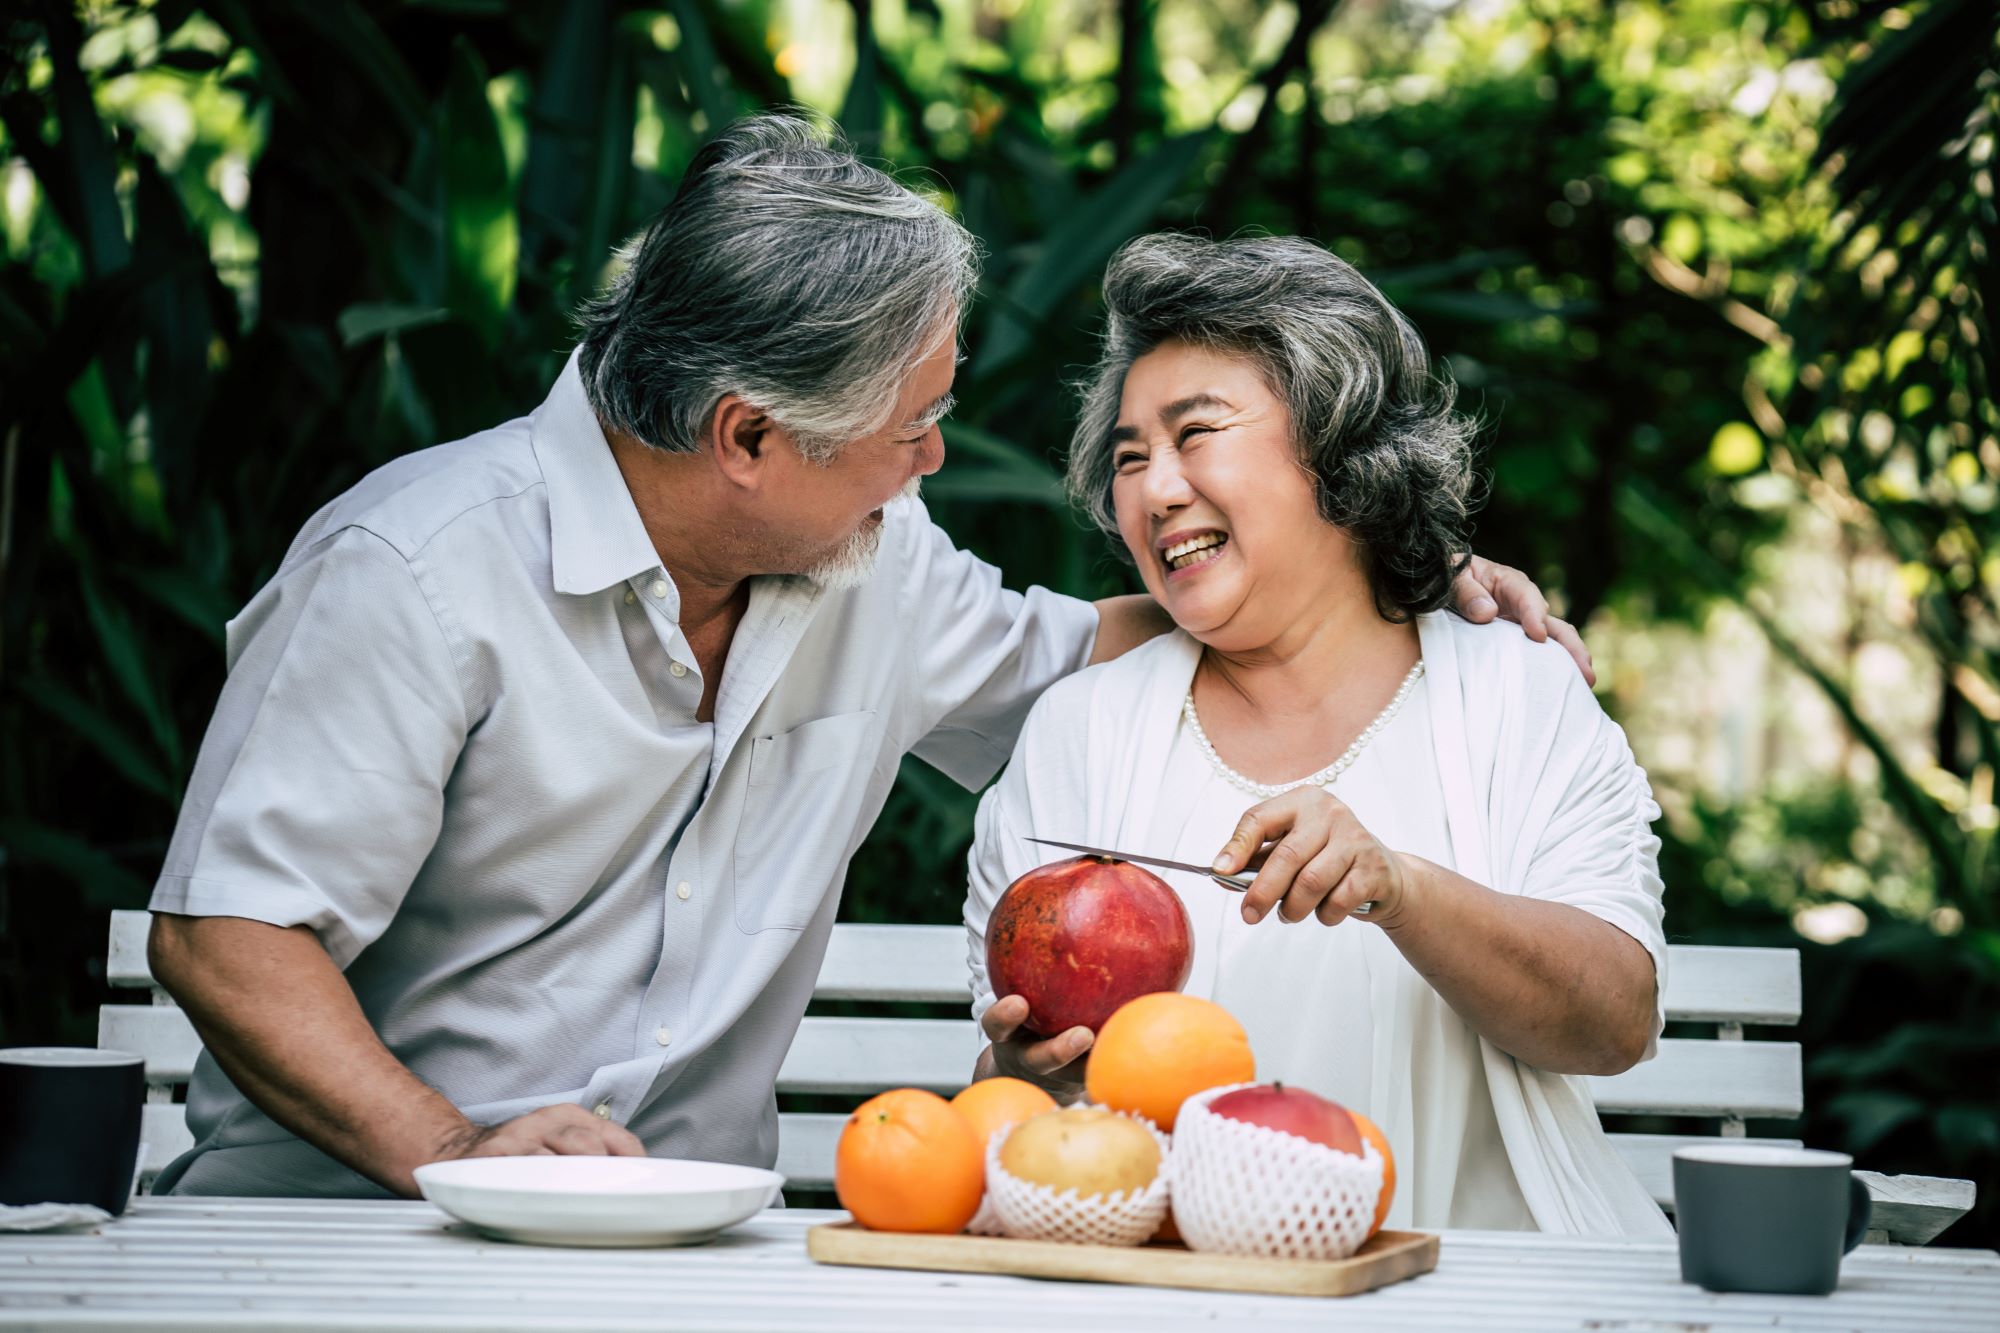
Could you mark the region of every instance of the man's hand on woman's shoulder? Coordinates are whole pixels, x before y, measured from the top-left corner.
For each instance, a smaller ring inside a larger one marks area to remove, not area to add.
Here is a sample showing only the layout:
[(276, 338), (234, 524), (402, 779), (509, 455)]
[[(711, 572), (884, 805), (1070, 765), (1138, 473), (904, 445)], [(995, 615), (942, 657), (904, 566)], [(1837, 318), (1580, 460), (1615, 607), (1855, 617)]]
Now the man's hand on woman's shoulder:
[(1473, 555), (1453, 585), (1453, 609), (1467, 621), (1484, 625), (1497, 617), (1517, 622), (1530, 639), (1538, 643), (1553, 638), (1571, 655), (1588, 684), (1595, 685), (1596, 681), (1591, 655), (1574, 626), (1550, 614), (1548, 602), (1534, 582), (1522, 571)]

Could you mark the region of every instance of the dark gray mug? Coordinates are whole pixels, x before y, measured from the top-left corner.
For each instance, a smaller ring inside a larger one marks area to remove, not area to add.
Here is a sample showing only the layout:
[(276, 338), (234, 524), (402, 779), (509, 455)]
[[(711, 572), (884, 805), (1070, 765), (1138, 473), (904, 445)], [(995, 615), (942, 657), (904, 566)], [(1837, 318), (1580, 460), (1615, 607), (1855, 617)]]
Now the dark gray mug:
[(1824, 1295), (1836, 1289), (1841, 1258), (1860, 1244), (1870, 1217), (1869, 1195), (1846, 1154), (1820, 1150), (1719, 1143), (1676, 1150), (1672, 1164), (1682, 1277), (1711, 1291)]
[(94, 1205), (117, 1217), (131, 1196), (141, 1135), (145, 1094), (144, 1061), (138, 1054), (77, 1047), (0, 1048), (0, 1204), (76, 1203)]

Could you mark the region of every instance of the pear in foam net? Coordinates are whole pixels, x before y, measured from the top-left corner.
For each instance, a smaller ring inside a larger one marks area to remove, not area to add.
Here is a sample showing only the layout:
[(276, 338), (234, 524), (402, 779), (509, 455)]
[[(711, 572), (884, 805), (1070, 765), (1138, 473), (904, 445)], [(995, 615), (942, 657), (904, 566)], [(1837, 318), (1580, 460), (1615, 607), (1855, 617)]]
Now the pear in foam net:
[(1099, 1107), (1084, 1106), (1049, 1112), (998, 1130), (989, 1142), (987, 1161), (988, 1198), (1004, 1233), (1013, 1237), (1117, 1245), (1140, 1245), (1156, 1231), (1168, 1208), (1169, 1142), (1150, 1122)]

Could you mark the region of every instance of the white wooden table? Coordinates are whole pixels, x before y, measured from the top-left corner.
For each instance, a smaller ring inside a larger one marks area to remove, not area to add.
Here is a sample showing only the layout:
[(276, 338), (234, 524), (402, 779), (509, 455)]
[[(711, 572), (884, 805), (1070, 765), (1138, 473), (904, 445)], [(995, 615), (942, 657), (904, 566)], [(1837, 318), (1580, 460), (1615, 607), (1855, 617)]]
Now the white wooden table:
[(849, 1330), (1034, 1328), (1039, 1330), (1302, 1329), (1654, 1329), (1993, 1330), (2000, 1327), (2000, 1257), (1989, 1251), (1865, 1246), (1847, 1259), (1839, 1292), (1826, 1298), (1713, 1295), (1681, 1282), (1671, 1242), (1609, 1242), (1505, 1233), (1446, 1232), (1436, 1272), (1381, 1291), (1337, 1301), (819, 1266), (805, 1257), (804, 1229), (845, 1214), (774, 1210), (707, 1246), (672, 1250), (568, 1250), (488, 1242), (423, 1203), (140, 1199), (124, 1218), (95, 1234), (0, 1235), (0, 1326), (61, 1329), (482, 1330), (770, 1329)]

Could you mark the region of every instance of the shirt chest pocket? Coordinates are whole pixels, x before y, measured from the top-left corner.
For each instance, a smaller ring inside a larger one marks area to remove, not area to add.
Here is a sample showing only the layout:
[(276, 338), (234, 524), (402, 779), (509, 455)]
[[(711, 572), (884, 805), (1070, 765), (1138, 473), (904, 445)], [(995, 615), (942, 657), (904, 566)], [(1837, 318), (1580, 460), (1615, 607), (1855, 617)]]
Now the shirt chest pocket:
[(732, 851), (734, 910), (741, 931), (802, 930), (809, 924), (867, 830), (860, 826), (882, 739), (874, 710), (811, 720), (778, 735), (752, 738), (745, 808)]

